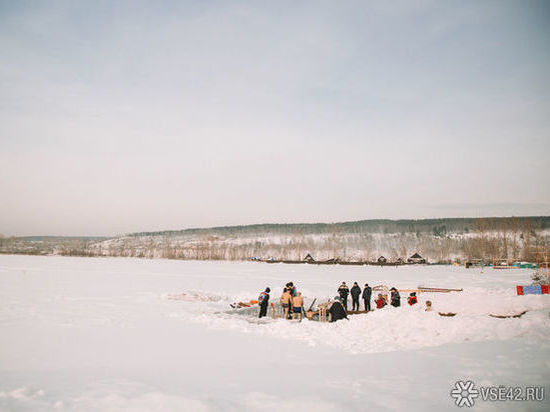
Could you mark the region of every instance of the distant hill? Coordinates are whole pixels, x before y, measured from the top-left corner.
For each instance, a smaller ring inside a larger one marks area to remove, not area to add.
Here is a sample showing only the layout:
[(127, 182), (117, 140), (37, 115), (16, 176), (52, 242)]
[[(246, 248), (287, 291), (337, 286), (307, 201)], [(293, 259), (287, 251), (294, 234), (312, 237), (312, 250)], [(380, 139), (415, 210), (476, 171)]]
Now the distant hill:
[(116, 237), (74, 237), (36, 236), (0, 238), (0, 253), (13, 253), (39, 255), (104, 256), (208, 260), (246, 260), (253, 257), (287, 260), (301, 260), (309, 253), (316, 259), (338, 259), (342, 261), (375, 261), (381, 254), (390, 261), (407, 258), (417, 252), (432, 262), (447, 262), (472, 258), (489, 260), (507, 258), (515, 260), (536, 261), (540, 249), (549, 243), (550, 235), (550, 217), (546, 216), (529, 217), (451, 218), (410, 220), (393, 220), (383, 219), (333, 223), (291, 224), (262, 224), (134, 233)]
[(303, 234), (326, 234), (334, 232), (335, 230), (347, 233), (435, 233), (467, 233), (477, 230), (481, 227), (496, 230), (513, 226), (529, 226), (534, 229), (539, 230), (550, 229), (550, 216), (537, 216), (535, 217), (495, 217), (473, 218), (446, 218), (413, 220), (413, 219), (392, 220), (388, 219), (379, 219), (329, 223), (304, 223), (282, 224), (258, 224), (234, 226), (228, 226), (205, 228), (197, 228), (151, 232), (139, 232), (130, 234), (129, 236), (167, 236), (210, 233), (210, 234), (253, 235), (264, 233), (277, 234), (294, 234), (299, 232)]

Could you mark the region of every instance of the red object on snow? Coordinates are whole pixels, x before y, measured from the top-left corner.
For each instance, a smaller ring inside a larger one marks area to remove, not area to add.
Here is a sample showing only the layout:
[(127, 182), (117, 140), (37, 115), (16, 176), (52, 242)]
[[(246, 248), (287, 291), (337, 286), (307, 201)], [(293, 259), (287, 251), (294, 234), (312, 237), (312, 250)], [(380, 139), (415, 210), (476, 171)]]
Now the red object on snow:
[(531, 285), (527, 286), (516, 286), (517, 291), (517, 295), (528, 295), (532, 294), (537, 295), (546, 294), (550, 294), (550, 285)]
[(516, 286), (517, 290), (517, 295), (523, 295), (523, 286)]
[(375, 299), (376, 306), (377, 304), (377, 309), (379, 309), (383, 308), (386, 304), (386, 303), (385, 299), (381, 298), (380, 298), (376, 300)]

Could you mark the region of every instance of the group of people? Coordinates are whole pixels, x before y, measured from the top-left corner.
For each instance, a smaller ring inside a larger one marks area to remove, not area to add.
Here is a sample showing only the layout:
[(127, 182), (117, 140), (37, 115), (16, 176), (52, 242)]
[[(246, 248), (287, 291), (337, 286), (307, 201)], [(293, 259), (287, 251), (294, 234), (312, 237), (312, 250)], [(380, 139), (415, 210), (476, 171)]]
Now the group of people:
[[(399, 292), (396, 288), (392, 287), (390, 290), (390, 304), (395, 307), (401, 306), (401, 297)], [(375, 301), (377, 309), (380, 309), (387, 305), (386, 297), (382, 294), (378, 294), (378, 296)], [(408, 298), (408, 302), (411, 306), (417, 303), (416, 293), (412, 292)]]
[[(348, 298), (351, 294), (352, 302), (352, 311), (360, 311), (360, 298), (363, 299), (365, 312), (372, 311), (371, 306), (372, 288), (366, 283), (362, 291), (360, 287), (356, 281), (350, 290), (344, 281), (341, 285), (337, 290), (338, 294), (333, 301), (332, 305), (328, 308), (328, 312), (331, 316), (332, 321), (347, 318), (348, 304)], [(297, 319), (301, 320), (304, 312), (304, 301), (301, 292), (298, 292), (292, 281), (288, 282), (283, 290), (280, 300), (284, 313), (284, 319)], [(269, 302), (271, 288), (267, 287), (259, 296), (258, 303), (260, 306), (260, 318), (266, 316)], [(390, 290), (390, 305), (396, 307), (401, 306), (401, 297), (399, 292), (394, 286)], [(381, 309), (388, 304), (386, 296), (380, 293), (374, 301), (377, 309)], [(418, 303), (416, 292), (411, 292), (407, 299), (407, 303), (412, 306)], [(426, 311), (431, 311), (432, 309), (430, 301), (426, 301)]]
[[(346, 310), (347, 310), (348, 297), (351, 293), (352, 301), (352, 311), (360, 311), (360, 305), (359, 300), (361, 296), (364, 303), (364, 311), (371, 311), (371, 304), (372, 288), (366, 283), (363, 292), (356, 281), (350, 290), (344, 281), (342, 285), (338, 288), (338, 292)], [(395, 307), (401, 306), (401, 297), (399, 292), (394, 286), (390, 290), (390, 304)], [(381, 309), (388, 304), (387, 297), (380, 293), (379, 293), (374, 302), (375, 302), (377, 309)], [(411, 306), (418, 303), (416, 292), (411, 292), (406, 302)]]
[(344, 281), (338, 289), (338, 293), (346, 310), (348, 309), (348, 295), (352, 294), (351, 295), (352, 299), (352, 311), (360, 310), (360, 306), (359, 301), (361, 296), (364, 302), (365, 311), (370, 311), (371, 307), (370, 305), (372, 293), (372, 288), (366, 283), (363, 292), (356, 281), (350, 290)]
[(297, 291), (292, 281), (286, 284), (280, 299), (283, 308), (284, 314), (285, 319), (302, 319), (303, 307), (304, 301), (301, 292)]
[[(292, 281), (286, 284), (280, 299), (284, 314), (285, 319), (302, 319), (304, 301), (301, 292), (298, 292)], [(259, 317), (261, 318), (267, 315), (267, 308), (268, 310), (270, 288), (268, 287), (259, 295), (258, 303), (260, 306), (260, 310)]]

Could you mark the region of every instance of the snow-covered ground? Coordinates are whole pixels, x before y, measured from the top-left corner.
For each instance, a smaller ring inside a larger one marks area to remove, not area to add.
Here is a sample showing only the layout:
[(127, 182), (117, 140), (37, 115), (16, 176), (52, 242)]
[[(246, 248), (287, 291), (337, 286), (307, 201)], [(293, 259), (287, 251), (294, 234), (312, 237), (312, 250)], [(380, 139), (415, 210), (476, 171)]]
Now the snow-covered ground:
[[(477, 399), (474, 410), (550, 410), (550, 296), (515, 296), (515, 285), (530, 283), (531, 270), (486, 270), (441, 266), (374, 267), (370, 266), (321, 266), (226, 262), (200, 262), (111, 258), (80, 258), (9, 256), (0, 256), (0, 410), (157, 411), (202, 410), (284, 410), (292, 407), (307, 411), (358, 410), (457, 410), (450, 393), (457, 380), (472, 379), (477, 386), (546, 386), (545, 402), (488, 402)], [(464, 288), (464, 292), (444, 294), (420, 294), (417, 307), (387, 308), (333, 324), (304, 321), (300, 323), (269, 319), (259, 322), (254, 318), (228, 314), (229, 303), (256, 298), (266, 286), (272, 287), (272, 297), (279, 296), (283, 285), (292, 279), (309, 304), (314, 296), (321, 300), (334, 296), (341, 282), (413, 288), (419, 285), (437, 287)], [(169, 294), (197, 293), (210, 298), (205, 301), (172, 300)], [(522, 318), (496, 319), (488, 314), (513, 314), (528, 310)], [(425, 300), (432, 300), (435, 311), (429, 314), (423, 311)], [(457, 312), (456, 317), (440, 317), (437, 312)]]

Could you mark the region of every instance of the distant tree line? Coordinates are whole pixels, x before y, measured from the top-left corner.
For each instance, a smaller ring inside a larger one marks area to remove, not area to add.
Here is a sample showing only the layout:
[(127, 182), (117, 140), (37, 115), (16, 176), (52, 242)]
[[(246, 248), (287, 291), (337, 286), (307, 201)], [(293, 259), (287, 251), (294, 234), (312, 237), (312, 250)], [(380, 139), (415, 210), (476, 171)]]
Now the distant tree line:
[(236, 226), (207, 229), (137, 233), (113, 238), (59, 237), (0, 237), (0, 253), (13, 253), (39, 255), (90, 256), (114, 256), (154, 258), (209, 260), (245, 260), (255, 256), (288, 260), (301, 260), (308, 252), (318, 259), (337, 258), (350, 261), (374, 261), (382, 254), (389, 259), (406, 258), (418, 251), (432, 262), (448, 262), (467, 259), (497, 259), (506, 258), (515, 260), (536, 261), (538, 251), (547, 246), (550, 232), (550, 217), (510, 217), (506, 218), (465, 218), (410, 220), (373, 220), (327, 224), (296, 224)]
[(384, 219), (334, 223), (288, 224), (262, 224), (239, 226), (233, 226), (193, 229), (187, 229), (174, 231), (140, 232), (131, 234), (127, 236), (172, 236), (208, 234), (226, 236), (259, 236), (266, 233), (274, 235), (292, 235), (298, 232), (304, 234), (328, 234), (338, 231), (357, 234), (368, 233), (431, 233), (439, 235), (447, 233), (468, 233), (478, 228), (480, 224), (489, 230), (501, 230), (513, 226), (528, 226), (534, 230), (544, 230), (550, 228), (550, 216), (542, 216), (540, 217), (502, 217), (480, 218), (452, 218), (409, 220), (390, 220)]

